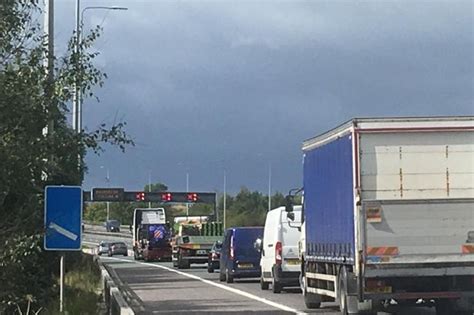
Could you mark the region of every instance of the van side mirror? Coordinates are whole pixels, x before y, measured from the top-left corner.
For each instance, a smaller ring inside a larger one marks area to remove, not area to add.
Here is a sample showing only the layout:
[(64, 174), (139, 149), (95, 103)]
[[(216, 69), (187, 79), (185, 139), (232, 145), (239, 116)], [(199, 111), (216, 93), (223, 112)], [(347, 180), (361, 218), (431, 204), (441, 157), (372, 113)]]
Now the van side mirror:
[(295, 213), (293, 212), (287, 212), (287, 217), (290, 221), (294, 221), (295, 219)]
[(254, 244), (254, 248), (259, 252), (263, 251), (262, 250), (262, 239), (259, 238), (255, 240)]
[(293, 212), (293, 197), (291, 195), (287, 195), (285, 198), (285, 210), (288, 214), (289, 213)]

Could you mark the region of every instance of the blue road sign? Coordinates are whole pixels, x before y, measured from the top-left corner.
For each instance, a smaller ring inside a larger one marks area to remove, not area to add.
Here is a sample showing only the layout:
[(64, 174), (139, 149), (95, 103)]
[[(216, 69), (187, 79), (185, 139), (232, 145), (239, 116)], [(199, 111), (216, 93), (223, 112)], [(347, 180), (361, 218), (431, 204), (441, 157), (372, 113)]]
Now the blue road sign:
[(45, 189), (45, 219), (44, 217), (45, 228), (44, 249), (53, 251), (64, 250), (81, 250), (81, 232), (83, 197), (81, 186), (47, 186)]

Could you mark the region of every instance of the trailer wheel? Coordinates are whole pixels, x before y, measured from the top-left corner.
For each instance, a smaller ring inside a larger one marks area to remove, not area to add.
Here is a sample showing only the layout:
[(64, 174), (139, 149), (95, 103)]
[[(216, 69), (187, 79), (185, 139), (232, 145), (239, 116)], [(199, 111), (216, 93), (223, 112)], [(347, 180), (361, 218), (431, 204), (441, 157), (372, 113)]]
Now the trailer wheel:
[(303, 272), (300, 275), (300, 284), (303, 294), (305, 305), (308, 309), (316, 309), (320, 308), (321, 304), (321, 296), (307, 291), (307, 286), (305, 276), (305, 266), (303, 262), (303, 266), (302, 268)]
[(226, 281), (226, 276), (223, 270), (223, 268), (220, 268), (219, 279), (219, 281), (223, 282)]
[(234, 279), (232, 275), (231, 276), (228, 270), (229, 269), (226, 269), (226, 282), (229, 283), (233, 283), (234, 281)]
[(338, 278), (338, 286), (337, 299), (336, 299), (339, 305), (340, 311), (343, 315), (348, 315), (349, 313), (348, 303), (347, 276), (347, 271), (345, 267), (342, 267), (339, 273)]
[(178, 267), (178, 269), (188, 269), (190, 268), (190, 264), (189, 261), (182, 259), (181, 255), (179, 255), (178, 258), (178, 263), (177, 261)]

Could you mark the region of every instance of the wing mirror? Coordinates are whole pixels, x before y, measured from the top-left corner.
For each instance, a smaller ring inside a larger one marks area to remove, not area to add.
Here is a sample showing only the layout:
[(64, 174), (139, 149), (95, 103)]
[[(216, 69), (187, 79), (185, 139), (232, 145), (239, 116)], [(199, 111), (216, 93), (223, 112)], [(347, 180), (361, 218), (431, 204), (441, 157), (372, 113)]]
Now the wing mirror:
[(295, 219), (295, 213), (293, 212), (287, 212), (287, 217), (290, 221), (294, 221)]
[(293, 200), (293, 196), (289, 195), (288, 194), (285, 198), (285, 211), (288, 213), (292, 213), (293, 211), (293, 205), (294, 201)]

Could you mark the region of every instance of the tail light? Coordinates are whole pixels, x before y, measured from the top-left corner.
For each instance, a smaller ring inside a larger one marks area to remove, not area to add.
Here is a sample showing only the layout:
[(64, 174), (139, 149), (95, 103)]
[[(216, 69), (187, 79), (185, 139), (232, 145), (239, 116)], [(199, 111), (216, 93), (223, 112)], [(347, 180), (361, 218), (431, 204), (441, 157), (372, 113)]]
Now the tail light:
[(234, 238), (232, 235), (230, 242), (230, 259), (233, 260), (234, 260)]
[(275, 264), (280, 265), (281, 265), (282, 261), (282, 244), (281, 242), (277, 242), (275, 246)]

